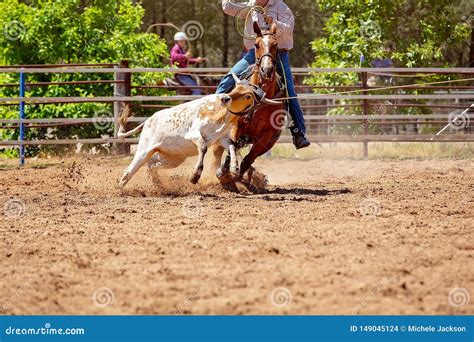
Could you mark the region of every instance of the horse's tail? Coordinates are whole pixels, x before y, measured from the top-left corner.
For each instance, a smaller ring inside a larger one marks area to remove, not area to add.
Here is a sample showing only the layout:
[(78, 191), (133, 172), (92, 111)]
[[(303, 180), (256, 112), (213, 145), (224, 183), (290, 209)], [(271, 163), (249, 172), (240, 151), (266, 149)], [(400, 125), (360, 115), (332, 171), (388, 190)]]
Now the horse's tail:
[(142, 123), (134, 129), (128, 132), (125, 131), (125, 127), (129, 117), (131, 116), (130, 108), (129, 105), (125, 105), (122, 111), (122, 113), (119, 120), (119, 129), (117, 135), (118, 138), (125, 138), (131, 136), (136, 133), (142, 130), (143, 126), (144, 126), (145, 122)]

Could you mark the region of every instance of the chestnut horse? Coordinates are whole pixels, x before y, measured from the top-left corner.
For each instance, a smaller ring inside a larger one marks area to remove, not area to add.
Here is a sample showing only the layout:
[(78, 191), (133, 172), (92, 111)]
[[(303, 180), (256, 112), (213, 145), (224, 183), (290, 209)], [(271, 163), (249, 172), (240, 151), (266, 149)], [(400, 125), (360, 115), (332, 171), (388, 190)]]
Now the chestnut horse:
[[(243, 159), (241, 163), (240, 168), (236, 165), (229, 166), (230, 159), (228, 155), (223, 164), (216, 174), (220, 181), (224, 184), (234, 181), (229, 177), (229, 170), (239, 181), (248, 170), (248, 183), (251, 183), (253, 170), (252, 165), (256, 158), (266, 153), (275, 145), (281, 134), (284, 125), (285, 117), (283, 102), (273, 101), (269, 100), (280, 94), (280, 88), (277, 81), (276, 64), (278, 56), (277, 29), (275, 24), (263, 31), (256, 21), (254, 24), (254, 30), (257, 35), (255, 43), (256, 64), (249, 82), (262, 90), (266, 94), (261, 98), (266, 98), (254, 111), (245, 117), (240, 118), (237, 125), (230, 134), (234, 145), (232, 148), (240, 149), (247, 144), (252, 144), (250, 151)], [(219, 163), (222, 159), (223, 149), (217, 147), (214, 151), (215, 164)], [(242, 82), (233, 75), (237, 83)]]

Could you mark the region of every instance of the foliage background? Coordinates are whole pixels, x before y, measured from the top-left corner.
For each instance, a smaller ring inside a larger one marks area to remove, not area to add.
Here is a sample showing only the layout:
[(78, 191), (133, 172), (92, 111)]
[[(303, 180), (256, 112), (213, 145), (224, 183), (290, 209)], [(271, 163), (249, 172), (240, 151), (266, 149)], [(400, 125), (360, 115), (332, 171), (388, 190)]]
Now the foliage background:
[[(4, 28), (4, 34), (0, 35), (0, 64), (5, 65), (72, 63), (116, 63), (122, 60), (129, 60), (132, 67), (164, 67), (161, 59), (169, 56), (165, 41), (156, 35), (140, 32), (145, 9), (140, 4), (129, 1), (94, 0), (85, 2), (80, 0), (56, 1), (41, 0), (22, 2), (15, 0), (6, 0), (0, 3), (0, 27)], [(112, 116), (111, 104), (90, 104), (42, 105), (26, 105), (26, 117), (31, 118), (76, 118), (101, 116)], [(110, 96), (114, 93), (112, 85), (75, 85), (69, 86), (32, 87), (27, 90), (27, 96)], [(43, 128), (26, 130), (29, 138), (95, 137), (111, 133), (112, 125), (96, 126), (90, 125), (65, 127), (55, 130)], [(113, 74), (29, 74), (26, 82), (32, 82), (113, 79)], [(165, 76), (154, 74), (140, 74), (134, 77), (134, 83), (151, 83), (158, 82)], [(0, 107), (0, 118), (15, 118), (19, 115), (15, 107)], [(18, 83), (19, 74), (0, 74), (0, 83)], [(0, 97), (11, 97), (18, 96), (18, 87), (13, 88), (0, 88)], [(17, 139), (18, 130), (0, 130), (0, 139)], [(36, 148), (28, 148), (28, 154), (37, 153)], [(17, 22), (22, 23), (23, 27), (10, 27)]]
[[(199, 38), (190, 42), (193, 55), (209, 57), (209, 67), (232, 66), (242, 53), (242, 40), (235, 28), (235, 20), (222, 12), (220, 0), (145, 0), (141, 1), (127, 0), (3, 0), (0, 5), (0, 59), (0, 65), (72, 63), (116, 63), (124, 59), (129, 60), (132, 67), (160, 67), (169, 65), (169, 50), (172, 45), (175, 28), (153, 27), (150, 34), (145, 33), (152, 24), (169, 22), (181, 28), (191, 21), (197, 21), (202, 28)], [(369, 66), (375, 58), (391, 58), (395, 66), (408, 67), (453, 67), (474, 65), (474, 19), (474, 0), (317, 0), (285, 0), (296, 16), (295, 45), (290, 57), (294, 66), (332, 67)], [(111, 111), (110, 106), (101, 104), (27, 105), (28, 118), (92, 117), (98, 112)], [(112, 86), (52, 86), (45, 88), (28, 88), (28, 96), (111, 96)], [(63, 128), (59, 130), (33, 129), (28, 131), (28, 138), (41, 137), (59, 138), (76, 136), (93, 137), (111, 133), (110, 129), (98, 130), (90, 125)], [(314, 75), (306, 80), (307, 84), (353, 85), (361, 82), (355, 74)], [(98, 74), (64, 74), (60, 75), (28, 75), (28, 82), (47, 81), (111, 79), (112, 75)], [(142, 74), (134, 77), (134, 84), (151, 84), (159, 82), (165, 75)], [(15, 40), (7, 38), (8, 29), (12, 22), (21, 22), (24, 28)], [(17, 118), (17, 107), (0, 106), (0, 118)], [(18, 88), (0, 87), (0, 97), (18, 96)], [(0, 83), (18, 83), (18, 75), (0, 74)], [(16, 139), (17, 130), (0, 130), (0, 139)], [(424, 82), (441, 78), (433, 77), (426, 79), (416, 79), (415, 82)], [(37, 153), (33, 148), (28, 153)]]

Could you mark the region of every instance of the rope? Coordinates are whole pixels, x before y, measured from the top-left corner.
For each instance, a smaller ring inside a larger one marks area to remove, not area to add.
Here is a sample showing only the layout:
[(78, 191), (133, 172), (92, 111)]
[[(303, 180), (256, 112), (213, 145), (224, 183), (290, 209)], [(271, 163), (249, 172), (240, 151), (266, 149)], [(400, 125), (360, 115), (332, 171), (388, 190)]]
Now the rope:
[[(288, 99), (290, 98), (289, 95), (287, 83), (287, 79), (283, 63), (279, 55), (278, 54), (278, 59), (280, 63), (281, 68), (284, 80), (285, 88), (285, 92), (286, 96)], [(287, 111), (289, 114), (290, 110), (289, 101), (287, 104)]]
[[(376, 91), (394, 89), (399, 89), (411, 87), (416, 86), (423, 86), (439, 84), (448, 83), (462, 82), (467, 81), (474, 81), (474, 78), (467, 78), (469, 79), (455, 80), (441, 81), (425, 83), (418, 84), (414, 84), (398, 86), (382, 87), (378, 88), (366, 89), (360, 89), (348, 91), (339, 92), (326, 94), (315, 94), (316, 96), (321, 95), (319, 96), (332, 95), (340, 95), (360, 92), (363, 91), (363, 92), (370, 91)], [(290, 97), (271, 99), (274, 100), (284, 100), (297, 99), (298, 97), (296, 96), (294, 97)]]
[(472, 105), (464, 110), (461, 114), (457, 115), (455, 115), (453, 119), (445, 126), (433, 136), (430, 140), (433, 141), (435, 138), (441, 134), (453, 124), (457, 120), (468, 112), (470, 108), (474, 108), (474, 104), (472, 104)]
[(383, 76), (387, 76), (401, 78), (408, 78), (425, 77), (436, 76), (440, 74), (437, 74), (432, 73), (430, 74), (425, 74), (407, 75), (402, 74), (384, 73), (377, 73), (373, 72), (375, 73), (369, 73), (372, 75)]
[[(249, 6), (243, 8), (237, 12), (236, 18), (237, 18), (235, 27), (240, 36), (248, 40), (255, 40), (256, 36), (247, 36), (245, 32), (246, 26), (247, 28), (247, 23), (249, 19), (253, 12), (259, 13), (263, 15), (267, 13), (265, 9), (261, 6)], [(248, 11), (246, 15), (245, 14), (244, 28), (242, 31), (240, 27), (240, 22), (242, 18), (241, 15), (244, 11)]]

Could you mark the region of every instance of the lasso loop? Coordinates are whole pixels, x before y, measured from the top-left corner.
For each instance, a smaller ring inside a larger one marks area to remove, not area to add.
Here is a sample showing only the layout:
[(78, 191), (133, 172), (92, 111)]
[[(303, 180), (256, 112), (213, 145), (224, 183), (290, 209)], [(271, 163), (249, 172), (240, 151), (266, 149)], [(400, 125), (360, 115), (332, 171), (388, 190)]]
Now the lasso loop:
[[(245, 30), (246, 26), (247, 28), (247, 23), (253, 12), (259, 13), (263, 15), (267, 14), (267, 13), (266, 9), (260, 6), (250, 6), (242, 8), (238, 11), (236, 17), (235, 15), (236, 21), (234, 22), (235, 24), (235, 28), (239, 35), (245, 39), (250, 40), (255, 40), (257, 36), (250, 36), (246, 35)], [(244, 25), (243, 26), (243, 31), (241, 28), (242, 21), (245, 17)], [(244, 12), (248, 12), (245, 15)]]

